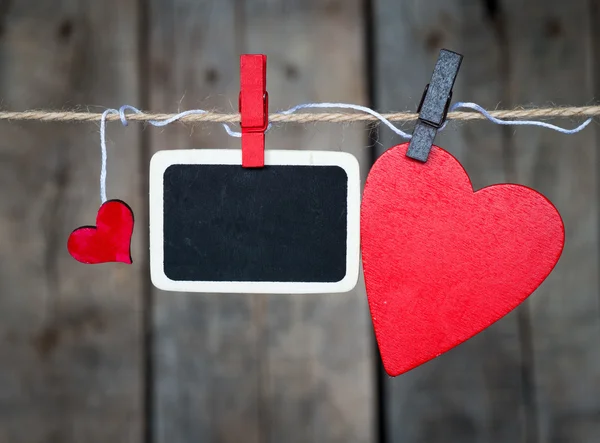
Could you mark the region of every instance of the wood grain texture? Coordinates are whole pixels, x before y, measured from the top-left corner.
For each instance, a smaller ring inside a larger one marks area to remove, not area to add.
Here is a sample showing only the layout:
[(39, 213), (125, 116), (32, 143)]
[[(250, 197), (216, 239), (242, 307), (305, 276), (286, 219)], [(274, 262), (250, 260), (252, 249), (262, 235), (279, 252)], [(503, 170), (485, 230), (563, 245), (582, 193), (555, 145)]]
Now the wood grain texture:
[[(390, 442), (493, 442), (522, 441), (526, 425), (525, 407), (522, 400), (521, 353), (517, 310), (480, 334), (446, 354), (398, 378), (384, 380), (385, 433)], [(410, 1), (374, 0), (376, 64), (376, 104), (379, 110), (416, 110), (424, 88), (429, 79), (441, 47), (453, 50), (465, 56), (454, 90), (454, 101), (475, 101), (491, 109), (504, 100), (506, 87), (502, 37), (487, 2), (444, 0)], [(505, 139), (502, 130), (488, 123), (451, 124), (439, 134), (436, 143), (456, 156), (466, 169), (476, 189), (507, 180), (504, 167)], [(380, 141), (383, 149), (402, 142), (382, 128)]]
[[(99, 189), (100, 156), (98, 127), (90, 126), (3, 123), (0, 145), (0, 239), (0, 361), (0, 440), (14, 442), (140, 442), (142, 412), (141, 323), (141, 267), (121, 265), (85, 266), (69, 257), (66, 244), (70, 231), (83, 224), (93, 224), (100, 204)], [(120, 101), (137, 102), (137, 2), (128, 0), (44, 1), (26, 0), (2, 3), (0, 14), (0, 93), (4, 107), (16, 110), (65, 107), (86, 103), (115, 107)], [(123, 199), (139, 211), (141, 200), (137, 171), (139, 150), (137, 130), (109, 127), (108, 196)], [(134, 260), (139, 259), (145, 237), (135, 234)]]
[[(239, 442), (287, 441), (318, 442), (373, 441), (373, 379), (371, 369), (370, 328), (363, 291), (350, 294), (322, 296), (272, 296), (176, 294), (156, 292), (155, 317), (156, 399), (154, 430), (158, 442), (199, 441)], [(290, 107), (300, 102), (334, 100), (364, 102), (364, 86), (361, 24), (359, 2), (316, 2), (151, 0), (151, 107), (155, 110), (175, 110), (179, 104), (182, 109), (215, 107), (236, 111), (239, 88), (239, 53), (265, 53), (268, 57), (268, 87), (272, 110)], [(287, 126), (273, 129), (267, 138), (267, 149), (340, 149), (364, 153), (365, 131), (359, 127), (352, 128)], [(211, 124), (190, 130), (174, 127), (152, 132), (152, 150), (196, 147), (239, 148), (239, 140), (227, 137), (220, 126)]]
[[(511, 138), (512, 152), (510, 168), (515, 181), (534, 187), (551, 199), (561, 212), (566, 228), (566, 238), (564, 254), (554, 272), (543, 286), (529, 301), (532, 344), (532, 396), (538, 421), (536, 431), (538, 442), (597, 442), (600, 438), (600, 397), (598, 390), (600, 359), (597, 343), (600, 331), (600, 310), (598, 304), (598, 166), (596, 131), (591, 127), (574, 136), (563, 136), (550, 131), (519, 129)], [(525, 2), (506, 0), (500, 3), (505, 22), (510, 63), (510, 104), (529, 104), (586, 105), (594, 96), (592, 53), (592, 28), (598, 25), (589, 19), (590, 2), (583, 0), (569, 2), (555, 1), (535, 1)]]
[[(264, 439), (271, 442), (368, 442), (374, 440), (374, 375), (372, 369), (371, 327), (362, 279), (359, 288), (347, 294), (288, 297), (275, 296), (262, 299), (264, 312), (261, 341), (264, 349), (261, 364), (265, 432)], [(299, 103), (332, 101), (364, 104), (366, 89), (364, 65), (362, 2), (357, 0), (336, 1), (332, 0), (246, 0), (244, 9), (245, 51), (266, 53), (269, 57), (268, 74), (271, 110), (286, 109)], [(355, 154), (365, 169), (367, 134), (364, 126), (355, 124), (350, 127), (291, 125), (274, 129), (267, 138), (267, 149), (343, 150)]]
[[(255, 297), (243, 295), (180, 294), (154, 291), (154, 386), (153, 430), (155, 442), (261, 442), (259, 366), (261, 355), (259, 351), (260, 313)], [(150, 109), (176, 111), (180, 109), (215, 108), (233, 111), (237, 109), (237, 95), (239, 91), (239, 55), (242, 51), (237, 33), (238, 19), (234, 1), (151, 0), (149, 14), (149, 47)], [(228, 137), (219, 125), (209, 124), (191, 128), (175, 125), (162, 130), (150, 129), (151, 152), (166, 149), (213, 148), (239, 147), (239, 140)]]

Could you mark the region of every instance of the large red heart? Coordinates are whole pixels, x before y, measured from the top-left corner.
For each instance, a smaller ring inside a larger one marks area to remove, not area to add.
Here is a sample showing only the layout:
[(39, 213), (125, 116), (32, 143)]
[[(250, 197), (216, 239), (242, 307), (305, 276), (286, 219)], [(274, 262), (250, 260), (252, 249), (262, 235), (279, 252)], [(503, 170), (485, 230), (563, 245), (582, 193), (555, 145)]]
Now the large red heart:
[(100, 208), (97, 215), (96, 226), (87, 226), (79, 228), (72, 232), (68, 241), (68, 250), (75, 259), (86, 264), (96, 264), (110, 262), (119, 262), (131, 264), (132, 260), (130, 252), (131, 239), (134, 225), (134, 219), (132, 210), (127, 204), (119, 200), (111, 200), (104, 203)]
[(501, 318), (522, 303), (548, 276), (558, 261), (564, 247), (564, 226), (558, 211), (544, 196), (529, 188), (512, 184), (494, 185), (474, 192), (468, 176), (458, 161), (443, 149), (434, 146), (426, 164), (406, 157), (407, 143), (390, 149), (377, 160), (366, 181), (361, 211), (361, 237), (363, 262), (367, 293), (375, 331), (384, 366), (388, 375), (397, 376), (440, 355), (470, 338)]

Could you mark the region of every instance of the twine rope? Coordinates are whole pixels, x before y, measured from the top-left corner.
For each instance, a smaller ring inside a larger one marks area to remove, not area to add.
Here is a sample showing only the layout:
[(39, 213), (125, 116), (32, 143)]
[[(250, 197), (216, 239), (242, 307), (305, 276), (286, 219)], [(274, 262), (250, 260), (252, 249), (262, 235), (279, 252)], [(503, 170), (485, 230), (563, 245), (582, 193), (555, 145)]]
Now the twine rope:
[[(488, 111), (489, 115), (498, 119), (522, 119), (587, 118), (600, 116), (600, 106), (585, 106), (581, 107), (557, 107), (503, 110)], [(74, 122), (101, 122), (103, 113), (62, 111), (30, 110), (13, 112), (0, 111), (0, 121)], [(269, 115), (269, 120), (274, 123), (315, 123), (319, 122), (332, 123), (375, 122), (380, 120), (373, 115), (348, 112), (316, 112), (294, 114), (276, 113)], [(240, 123), (240, 113), (224, 113), (207, 111), (201, 114), (190, 114), (176, 119), (181, 122), (192, 123), (212, 122), (217, 123)], [(128, 115), (126, 120), (134, 122), (164, 121), (172, 119), (180, 115), (173, 113), (157, 113), (142, 112)], [(487, 117), (477, 112), (453, 111), (448, 114), (448, 120), (463, 121), (486, 120)], [(418, 114), (413, 112), (396, 112), (380, 114), (386, 119), (393, 122), (412, 122), (418, 118)], [(111, 114), (106, 117), (106, 121), (121, 121), (120, 116), (116, 114)]]

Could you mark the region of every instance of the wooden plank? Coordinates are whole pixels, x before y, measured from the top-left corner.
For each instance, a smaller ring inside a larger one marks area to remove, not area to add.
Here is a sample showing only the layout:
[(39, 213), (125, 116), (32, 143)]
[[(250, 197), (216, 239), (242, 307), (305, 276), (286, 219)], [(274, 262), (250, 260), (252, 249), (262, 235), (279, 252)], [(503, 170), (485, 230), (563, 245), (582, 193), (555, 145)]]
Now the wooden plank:
[[(264, 304), (264, 326), (261, 339), (263, 353), (261, 362), (264, 433), (265, 442), (369, 442), (375, 439), (374, 407), (375, 400), (372, 358), (372, 335), (363, 282), (358, 289), (349, 294), (290, 297), (275, 296), (261, 299)], [(246, 0), (244, 10), (245, 50), (249, 52), (263, 52), (269, 55), (268, 85), (272, 110), (286, 109), (299, 103), (332, 101), (364, 104), (366, 100), (366, 84), (364, 64), (362, 2), (358, 0), (326, 1), (291, 0), (278, 2), (267, 0)], [(312, 127), (290, 126), (274, 129), (266, 140), (270, 149), (344, 150), (356, 154), (366, 174), (367, 144), (365, 127), (360, 125), (347, 127), (316, 125)]]
[[(260, 325), (257, 321), (260, 317), (259, 299), (255, 296), (237, 295), (183, 294), (154, 291), (154, 354), (155, 368), (153, 429), (155, 442), (262, 442), (260, 422)], [(214, 0), (150, 0), (149, 48), (150, 108), (157, 111), (173, 111), (203, 107), (235, 112), (239, 90), (239, 55), (242, 51), (239, 41), (238, 18), (234, 1)], [(162, 129), (150, 129), (152, 152), (165, 149), (212, 148), (239, 147), (239, 140), (228, 137), (219, 125), (208, 125), (191, 128), (173, 126)]]
[[(496, 442), (521, 441), (526, 430), (526, 411), (522, 397), (521, 369), (522, 363), (519, 335), (519, 311), (509, 315), (482, 333), (448, 353), (396, 379), (384, 378), (384, 431), (389, 441), (416, 442)], [(424, 87), (429, 80), (440, 49), (445, 48), (457, 51), (465, 56), (454, 92), (454, 101), (474, 101), (490, 109), (505, 99), (506, 79), (504, 65), (503, 36), (495, 21), (493, 2), (465, 2), (458, 0), (416, 0), (399, 2), (392, 0), (375, 0), (376, 84), (376, 105), (382, 111), (407, 109), (416, 110)], [(488, 123), (450, 124), (435, 142), (452, 153), (462, 162), (471, 178), (475, 189), (505, 181), (505, 137), (502, 130)], [(381, 150), (403, 141), (382, 129)]]
[[(155, 311), (156, 400), (155, 429), (157, 441), (243, 441), (373, 441), (373, 386), (370, 335), (364, 292), (326, 296), (274, 296), (170, 294), (156, 292)], [(333, 8), (319, 2), (259, 2), (168, 0), (151, 0), (151, 107), (156, 110), (174, 109), (185, 92), (180, 109), (203, 107), (234, 110), (239, 90), (239, 53), (260, 52), (269, 55), (268, 85), (272, 110), (312, 100), (364, 101), (360, 13), (358, 0)], [(341, 149), (364, 153), (364, 129), (332, 127), (309, 128), (288, 126), (272, 130), (268, 138), (268, 148), (319, 149)], [(239, 147), (239, 140), (227, 138), (218, 125), (207, 125), (192, 131), (172, 128), (152, 132), (152, 149), (200, 147)]]
[[(141, 299), (143, 263), (139, 262), (146, 240), (137, 230), (134, 240), (134, 266), (117, 265), (87, 266), (75, 262), (66, 251), (67, 237), (75, 227), (93, 223), (100, 204), (98, 179), (100, 167), (99, 134), (95, 125), (31, 123), (2, 123), (0, 149), (0, 235), (2, 246), (0, 253), (0, 440), (19, 442), (75, 442), (140, 441), (142, 424)], [(137, 102), (137, 0), (82, 1), (66, 0), (23, 0), (2, 3), (0, 47), (0, 93), (4, 108), (14, 110), (37, 108), (62, 108), (84, 103), (113, 107), (124, 101)], [(109, 126), (109, 197), (124, 199), (137, 211), (142, 210), (138, 162), (140, 151), (137, 130)]]
[[(598, 162), (595, 129), (591, 127), (578, 135), (564, 136), (551, 131), (524, 128), (514, 131), (512, 169), (516, 181), (533, 187), (549, 197), (561, 212), (566, 228), (566, 241), (564, 253), (556, 269), (539, 291), (530, 300), (534, 383), (532, 387), (539, 419), (537, 430), (539, 441), (562, 442), (597, 442), (600, 438), (600, 399), (594, 389), (600, 372), (600, 358), (597, 345), (600, 328), (600, 309), (598, 305)], [(511, 99), (514, 104), (557, 105), (586, 105), (594, 96), (591, 22), (589, 18), (590, 2), (583, 0), (569, 2), (536, 0), (529, 2), (506, 0), (501, 3), (505, 15), (510, 56)], [(575, 122), (561, 121), (565, 126), (575, 126)]]

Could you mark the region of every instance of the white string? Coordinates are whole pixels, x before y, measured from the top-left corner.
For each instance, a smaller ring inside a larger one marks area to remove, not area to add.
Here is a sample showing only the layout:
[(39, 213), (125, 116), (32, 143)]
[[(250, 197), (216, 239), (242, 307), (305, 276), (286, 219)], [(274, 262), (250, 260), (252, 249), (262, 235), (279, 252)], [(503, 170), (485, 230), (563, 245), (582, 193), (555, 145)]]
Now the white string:
[[(556, 131), (560, 133), (570, 135), (580, 132), (592, 122), (593, 118), (590, 118), (574, 129), (567, 129), (541, 121), (515, 120), (502, 120), (494, 117), (486, 110), (476, 103), (464, 102), (458, 102), (451, 106), (450, 111), (462, 108), (471, 109), (481, 113), (490, 121), (499, 125), (524, 126), (528, 125), (542, 127)], [(101, 151), (100, 193), (102, 204), (107, 201), (106, 190), (107, 166), (106, 125), (108, 115), (118, 114), (121, 122), (124, 126), (128, 125), (126, 110), (138, 114), (143, 113), (138, 108), (124, 104), (119, 110), (113, 109), (107, 109), (102, 115), (100, 125)], [(365, 106), (343, 103), (308, 103), (299, 105), (278, 113), (286, 116), (303, 109), (316, 108), (330, 108), (351, 109), (369, 114), (375, 117), (400, 137), (407, 140), (412, 138), (412, 135), (405, 132), (393, 124), (381, 114)], [(151, 125), (157, 127), (164, 127), (190, 115), (207, 113), (209, 111), (197, 109), (182, 112), (168, 119), (159, 121), (155, 120), (147, 121)], [(242, 136), (241, 132), (233, 131), (227, 123), (221, 123), (228, 135), (238, 138)], [(269, 123), (266, 132), (272, 128), (273, 124)], [(440, 131), (446, 127), (446, 121)]]
[(103, 204), (107, 201), (106, 190), (107, 164), (106, 132), (106, 120), (108, 115), (115, 114), (120, 114), (116, 109), (106, 109), (102, 115), (100, 125), (101, 151), (101, 163), (100, 186), (100, 191), (101, 203)]
[[(502, 120), (494, 117), (486, 110), (478, 104), (469, 102), (458, 102), (451, 106), (450, 111), (463, 108), (464, 109), (472, 109), (482, 114), (490, 121), (498, 125), (515, 126), (535, 126), (542, 127), (556, 131), (563, 134), (571, 135), (579, 132), (584, 129), (592, 122), (593, 118), (588, 119), (580, 125), (573, 129), (567, 129), (541, 121), (521, 120)], [(446, 126), (446, 122), (442, 128)]]
[(285, 111), (281, 111), (280, 114), (287, 115), (297, 112), (299, 110), (310, 108), (330, 108), (351, 109), (372, 115), (379, 120), (396, 134), (405, 139), (411, 139), (412, 135), (403, 131), (394, 125), (381, 114), (367, 107), (359, 105), (342, 103), (309, 103), (298, 105)]
[[(100, 193), (102, 205), (107, 201), (106, 187), (107, 171), (107, 154), (106, 131), (106, 123), (108, 115), (119, 115), (122, 126), (128, 126), (126, 111), (130, 111), (140, 115), (142, 111), (130, 105), (124, 105), (119, 110), (113, 109), (107, 109), (102, 115), (100, 125), (101, 151)], [(173, 123), (187, 116), (197, 114), (203, 114), (209, 111), (198, 109), (192, 110), (184, 111), (168, 119), (159, 121), (155, 120), (148, 121), (149, 124), (156, 127), (163, 127)], [(240, 132), (238, 136), (227, 124), (223, 123), (223, 126), (229, 135), (235, 137), (242, 137)]]

